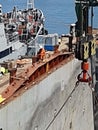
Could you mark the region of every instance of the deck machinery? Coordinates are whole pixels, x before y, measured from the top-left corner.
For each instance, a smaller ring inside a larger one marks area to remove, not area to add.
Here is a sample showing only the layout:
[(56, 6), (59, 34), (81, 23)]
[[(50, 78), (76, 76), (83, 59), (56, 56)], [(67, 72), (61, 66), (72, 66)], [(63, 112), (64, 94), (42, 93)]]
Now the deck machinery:
[[(75, 53), (76, 58), (80, 60), (82, 60), (81, 67), (82, 71), (78, 76), (78, 80), (81, 82), (89, 82), (87, 83), (91, 82), (95, 85), (96, 84), (94, 79), (95, 73), (94, 59), (96, 52), (96, 41), (95, 37), (94, 37), (92, 32), (93, 24), (93, 7), (98, 6), (98, 0), (76, 0), (75, 3), (75, 7), (77, 18), (75, 30), (76, 30), (77, 43)], [(88, 59), (92, 60), (91, 61), (91, 75), (92, 75), (91, 77), (88, 73), (89, 67)], [(82, 74), (82, 78), (81, 76)]]

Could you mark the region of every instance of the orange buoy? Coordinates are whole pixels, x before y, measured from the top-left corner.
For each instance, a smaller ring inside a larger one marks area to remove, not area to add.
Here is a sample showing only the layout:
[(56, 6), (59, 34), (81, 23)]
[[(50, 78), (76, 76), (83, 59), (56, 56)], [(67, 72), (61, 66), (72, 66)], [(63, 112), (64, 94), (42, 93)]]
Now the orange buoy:
[(88, 72), (89, 68), (89, 63), (88, 62), (84, 62), (84, 60), (81, 64), (81, 67), (82, 71), (78, 76), (77, 78), (79, 82), (88, 82), (89, 83), (92, 79)]
[(81, 69), (87, 71), (89, 70), (89, 63), (87, 62), (82, 62), (81, 65)]

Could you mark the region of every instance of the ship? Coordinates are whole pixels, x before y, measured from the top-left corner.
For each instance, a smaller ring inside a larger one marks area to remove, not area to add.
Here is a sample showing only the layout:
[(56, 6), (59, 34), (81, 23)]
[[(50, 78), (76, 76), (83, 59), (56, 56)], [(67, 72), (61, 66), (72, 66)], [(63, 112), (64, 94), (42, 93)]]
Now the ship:
[(0, 29), (1, 27), (0, 36), (1, 41), (0, 54), (0, 63), (5, 61), (20, 58), (22, 56), (28, 55), (28, 54), (30, 50), (30, 46), (28, 52), (28, 46), (31, 45), (32, 42), (34, 42), (38, 35), (44, 35), (48, 33), (45, 29), (44, 27), (44, 23), (45, 19), (43, 13), (40, 9), (36, 9), (34, 6), (34, 5), (33, 1), (27, 1), (27, 9), (22, 10), (18, 10), (15, 6), (11, 12), (3, 13), (2, 10), (2, 5), (0, 5)]
[[(97, 130), (95, 119), (97, 117), (97, 113), (98, 112), (94, 113), (95, 107), (97, 104), (97, 95), (95, 83), (95, 63), (94, 65), (96, 55), (96, 51), (98, 51), (98, 48), (95, 47), (98, 41), (97, 36), (98, 29), (93, 29), (92, 26), (88, 27), (88, 13), (89, 9), (93, 7), (98, 5), (97, 1), (92, 2), (90, 1), (82, 1), (76, 0), (76, 7), (78, 15), (78, 20), (75, 28), (75, 24), (70, 25), (70, 34), (66, 34), (61, 36), (59, 40), (55, 40), (57, 39), (52, 37), (56, 35), (39, 36), (45, 41), (45, 39), (51, 39), (49, 44), (45, 42), (42, 48), (47, 50), (43, 53), (39, 53), (31, 57), (26, 57), (15, 61), (16, 66), (10, 66), (8, 73), (3, 74), (0, 80), (1, 84), (0, 85), (0, 129), (3, 130), (12, 130), (10, 129), (19, 130)], [(74, 31), (76, 31), (76, 35), (74, 35)], [(44, 55), (44, 58), (40, 57)]]
[[(9, 73), (4, 74), (1, 78), (0, 91), (0, 126), (1, 130), (8, 130), (13, 129), (17, 130), (19, 129), (24, 130), (28, 129), (29, 130), (49, 130), (47, 129), (54, 130), (52, 129), (59, 130), (65, 130), (66, 128), (69, 130), (72, 128), (78, 130), (78, 129), (82, 130), (84, 128), (85, 130), (87, 129), (94, 130), (93, 106), (92, 97), (92, 91), (88, 85), (88, 84), (81, 83), (77, 86), (75, 86), (75, 84), (77, 80), (76, 76), (78, 75), (81, 70), (80, 63), (75, 57), (73, 53), (74, 52), (69, 52), (64, 44), (60, 44), (60, 48), (56, 49), (51, 53), (46, 52), (46, 56), (44, 60), (42, 62), (41, 60), (37, 61), (36, 57), (32, 57), (32, 59), (22, 59), (17, 62), (18, 66), (16, 71), (16, 68), (11, 68)], [(65, 37), (62, 38), (63, 42), (67, 42)], [(77, 122), (81, 122), (78, 125)]]

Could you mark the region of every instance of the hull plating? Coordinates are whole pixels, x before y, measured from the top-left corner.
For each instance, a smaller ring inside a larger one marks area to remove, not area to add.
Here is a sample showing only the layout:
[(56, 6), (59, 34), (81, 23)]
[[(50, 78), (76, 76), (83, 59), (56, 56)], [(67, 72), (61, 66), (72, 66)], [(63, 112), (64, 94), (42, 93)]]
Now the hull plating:
[(94, 130), (93, 121), (93, 112), (92, 97), (92, 93), (89, 87), (85, 84), (81, 84), (77, 87), (73, 93), (72, 92), (74, 88), (76, 80), (77, 80), (76, 77), (80, 67), (77, 61), (75, 59), (70, 62), (66, 64), (52, 73), (50, 74), (44, 79), (40, 82), (36, 84), (30, 89), (28, 90), (23, 94), (16, 98), (12, 101), (0, 109), (0, 127), (4, 130), (12, 130), (10, 129), (17, 130), (72, 130)]

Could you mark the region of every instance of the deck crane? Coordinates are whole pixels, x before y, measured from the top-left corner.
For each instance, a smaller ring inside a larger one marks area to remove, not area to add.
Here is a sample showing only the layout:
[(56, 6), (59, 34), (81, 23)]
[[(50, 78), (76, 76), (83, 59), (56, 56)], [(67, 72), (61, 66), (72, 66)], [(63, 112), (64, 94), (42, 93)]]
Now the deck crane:
[[(89, 64), (88, 60), (89, 58), (92, 59), (96, 53), (96, 45), (95, 38), (94, 38), (92, 33), (93, 23), (93, 7), (98, 6), (98, 0), (76, 0), (75, 3), (75, 8), (77, 17), (76, 28), (76, 33), (77, 43), (75, 52), (75, 56), (77, 59), (82, 61), (81, 66), (82, 71), (78, 76), (78, 81), (82, 82), (86, 82), (88, 83), (92, 82), (92, 83), (94, 82), (93, 77), (92, 79), (93, 75), (92, 73), (92, 78), (88, 73), (89, 68)], [(93, 62), (91, 59), (91, 73), (93, 70)], [(89, 27), (89, 20), (91, 25)]]

